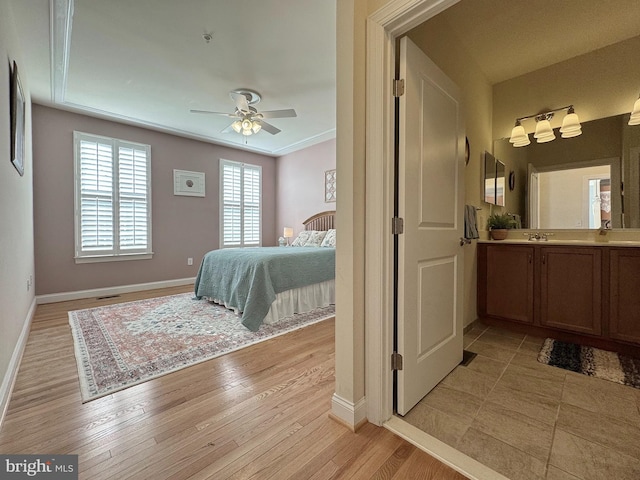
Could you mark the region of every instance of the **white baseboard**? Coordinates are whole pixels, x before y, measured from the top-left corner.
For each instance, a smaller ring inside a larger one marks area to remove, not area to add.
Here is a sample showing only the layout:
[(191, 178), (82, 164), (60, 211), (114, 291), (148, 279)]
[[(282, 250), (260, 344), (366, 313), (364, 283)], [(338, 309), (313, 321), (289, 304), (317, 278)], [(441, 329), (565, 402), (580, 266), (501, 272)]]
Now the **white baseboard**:
[(142, 284), (136, 284), (79, 291), (40, 295), (36, 296), (37, 304), (43, 304), (74, 300), (87, 298), (107, 296), (133, 292), (186, 285), (195, 283), (195, 277), (187, 278), (146, 283)]
[(24, 351), (28, 338), (32, 321), (34, 316), (37, 304), (36, 300), (34, 297), (24, 322), (23, 328), (17, 341), (14, 350), (0, 386), (0, 430), (1, 430), (4, 419), (9, 403)]
[(331, 415), (354, 431), (366, 421), (366, 400), (363, 396), (356, 404), (346, 400), (334, 393), (332, 397)]

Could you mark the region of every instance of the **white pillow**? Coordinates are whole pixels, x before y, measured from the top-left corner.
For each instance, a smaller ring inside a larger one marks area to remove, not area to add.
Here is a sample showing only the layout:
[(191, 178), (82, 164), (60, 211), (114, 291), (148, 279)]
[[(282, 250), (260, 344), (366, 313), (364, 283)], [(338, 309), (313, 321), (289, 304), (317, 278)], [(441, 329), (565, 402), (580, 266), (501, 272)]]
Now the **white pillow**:
[(326, 234), (320, 246), (323, 247), (335, 247), (336, 245), (336, 229), (329, 229)]
[(304, 245), (304, 246), (311, 247), (320, 247), (327, 232), (325, 231), (311, 231), (311, 234), (308, 239)]
[(301, 231), (299, 235), (296, 238), (291, 245), (292, 246), (304, 246), (307, 241), (309, 238), (312, 232), (310, 231)]

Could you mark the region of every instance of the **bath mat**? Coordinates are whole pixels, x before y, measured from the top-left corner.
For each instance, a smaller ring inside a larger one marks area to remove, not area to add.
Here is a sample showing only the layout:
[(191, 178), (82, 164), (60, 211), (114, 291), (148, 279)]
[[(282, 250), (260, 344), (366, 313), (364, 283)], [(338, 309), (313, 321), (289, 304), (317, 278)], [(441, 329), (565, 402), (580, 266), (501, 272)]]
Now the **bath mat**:
[(547, 338), (544, 343), (538, 357), (538, 361), (542, 363), (590, 376), (634, 387), (640, 389), (640, 359), (617, 353), (580, 345)]

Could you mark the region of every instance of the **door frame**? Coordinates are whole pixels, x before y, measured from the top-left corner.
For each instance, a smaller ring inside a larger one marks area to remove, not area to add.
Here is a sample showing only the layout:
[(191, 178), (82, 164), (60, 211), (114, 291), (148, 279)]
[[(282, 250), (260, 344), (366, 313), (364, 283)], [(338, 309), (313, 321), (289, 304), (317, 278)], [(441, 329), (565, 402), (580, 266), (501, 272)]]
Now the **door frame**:
[(393, 215), (394, 186), (393, 177), (395, 133), (394, 128), (394, 98), (392, 94), (392, 80), (395, 74), (395, 42), (398, 37), (456, 3), (460, 0), (392, 0), (367, 18), (366, 31), (366, 137), (365, 146), (366, 184), (365, 273), (365, 333), (365, 392), (367, 421), (385, 427), (471, 479), (509, 480), (507, 478), (393, 415), (393, 377), (390, 365), (393, 346), (393, 239), (391, 232), (391, 219)]
[(396, 58), (395, 44), (398, 37), (458, 2), (460, 0), (393, 0), (367, 18), (366, 63), (366, 179), (365, 324), (365, 391), (367, 420), (381, 426), (393, 416), (393, 381), (390, 361), (393, 348), (393, 239), (391, 232), (391, 219), (393, 215), (394, 183), (394, 99), (392, 90)]

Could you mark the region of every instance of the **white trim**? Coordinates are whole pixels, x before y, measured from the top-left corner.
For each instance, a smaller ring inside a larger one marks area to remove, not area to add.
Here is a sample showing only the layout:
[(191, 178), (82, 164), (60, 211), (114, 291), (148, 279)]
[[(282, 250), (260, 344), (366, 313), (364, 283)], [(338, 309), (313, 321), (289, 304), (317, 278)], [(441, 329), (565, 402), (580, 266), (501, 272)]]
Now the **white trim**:
[(64, 102), (65, 97), (68, 74), (69, 59), (74, 8), (74, 0), (50, 0), (50, 51), (51, 73), (51, 97), (54, 102), (60, 103)]
[(334, 393), (332, 397), (331, 406), (331, 413), (345, 424), (349, 426), (353, 429), (363, 422), (367, 419), (366, 415), (367, 411), (366, 404), (366, 399), (363, 397), (355, 404), (341, 397)]
[[(369, 18), (367, 22), (367, 81), (366, 94), (367, 98), (366, 139), (367, 162), (366, 175), (366, 194), (367, 216), (365, 240), (365, 343), (366, 368), (365, 393), (367, 400), (367, 418), (372, 423), (380, 425), (392, 415), (393, 399), (392, 371), (390, 363), (393, 334), (393, 238), (391, 234), (391, 218), (393, 214), (393, 160), (394, 152), (393, 125), (394, 107), (391, 92), (391, 77), (374, 76), (371, 72), (383, 71), (386, 63), (393, 54), (393, 42), (388, 41), (384, 29)], [(368, 132), (377, 132), (375, 138)]]
[(394, 433), (455, 470), (463, 474), (471, 480), (509, 480), (508, 478), (473, 459), (434, 437), (409, 424), (398, 417), (392, 416), (383, 426)]
[(228, 141), (203, 134), (199, 134), (149, 121), (105, 110), (80, 105), (69, 102), (51, 102), (38, 98), (37, 104), (56, 109), (107, 120), (169, 134), (221, 146), (257, 153), (275, 158), (336, 138), (336, 129), (331, 129), (316, 135), (286, 146), (271, 150), (241, 143), (244, 139), (236, 141)]
[(0, 431), (6, 414), (21, 362), (25, 347), (27, 343), (31, 325), (35, 313), (37, 302), (34, 296), (21, 332), (15, 346), (2, 382), (0, 386)]
[(120, 261), (145, 260), (153, 259), (153, 252), (148, 253), (140, 254), (131, 254), (109, 255), (84, 256), (82, 257), (74, 257), (75, 264), (111, 262)]
[(397, 0), (389, 2), (367, 19), (366, 97), (366, 201), (367, 209), (365, 279), (365, 356), (366, 360), (365, 377), (368, 421), (380, 426), (392, 416), (392, 372), (390, 368), (393, 334), (392, 320), (393, 316), (393, 243), (390, 231), (390, 226), (393, 209), (393, 194), (394, 100), (391, 94), (391, 82), (395, 73), (395, 41), (397, 37), (454, 4), (460, 0)]
[(195, 282), (195, 277), (187, 278), (128, 285), (119, 286), (69, 292), (65, 292), (50, 294), (40, 295), (36, 296), (37, 304), (44, 304), (88, 298), (115, 295), (126, 293), (156, 289), (180, 286), (192, 284)]

